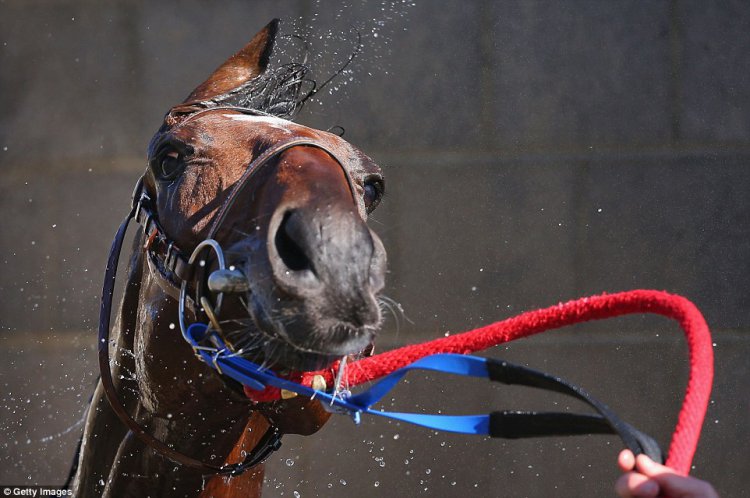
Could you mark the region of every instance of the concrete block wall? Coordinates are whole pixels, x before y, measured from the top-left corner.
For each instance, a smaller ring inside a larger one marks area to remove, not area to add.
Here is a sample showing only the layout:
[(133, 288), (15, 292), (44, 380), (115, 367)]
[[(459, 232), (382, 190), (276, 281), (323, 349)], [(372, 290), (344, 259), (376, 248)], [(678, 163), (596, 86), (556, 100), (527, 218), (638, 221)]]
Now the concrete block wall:
[[(0, 341), (11, 358), (1, 367), (5, 438), (0, 441), (0, 483), (61, 483), (75, 443), (76, 428), (49, 441), (42, 438), (66, 431), (79, 419), (95, 376), (94, 332), (102, 271), (112, 234), (125, 212), (131, 187), (145, 164), (144, 147), (165, 112), (274, 16), (309, 30), (321, 80), (352, 48), (352, 25), (363, 33), (364, 52), (349, 83), (306, 108), (298, 120), (317, 127), (345, 126), (347, 139), (375, 158), (387, 172), (387, 197), (372, 222), (389, 249), (389, 285), (385, 293), (403, 305), (405, 317), (387, 322), (383, 348), (453, 333), (577, 296), (642, 287), (666, 289), (689, 297), (703, 310), (715, 334), (717, 365), (715, 393), (694, 473), (712, 480), (723, 496), (739, 496), (750, 484), (746, 473), (750, 376), (748, 324), (750, 89), (747, 80), (750, 11), (740, 2), (707, 3), (688, 0), (644, 2), (418, 2), (412, 7), (399, 2), (141, 1), (7, 0), (0, 2), (0, 202), (4, 214), (0, 244)], [(337, 496), (606, 496), (616, 476), (617, 440), (602, 437), (504, 442), (445, 435), (373, 420), (355, 430), (348, 420), (336, 420), (312, 438), (290, 438), (268, 467), (268, 495)], [(587, 387), (630, 421), (667, 444), (685, 380), (685, 350), (676, 327), (663, 319), (632, 317), (553, 333), (494, 350), (492, 354), (558, 373)], [(395, 407), (443, 409), (549, 408), (550, 398), (535, 393), (416, 378), (397, 393)]]

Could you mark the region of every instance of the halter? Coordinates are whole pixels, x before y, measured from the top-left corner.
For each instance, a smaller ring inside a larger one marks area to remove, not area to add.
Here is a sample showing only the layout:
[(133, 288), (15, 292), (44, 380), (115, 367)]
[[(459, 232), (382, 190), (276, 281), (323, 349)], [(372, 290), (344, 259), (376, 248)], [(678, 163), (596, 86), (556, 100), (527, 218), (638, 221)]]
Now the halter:
[[(203, 359), (202, 353), (213, 348), (189, 341), (187, 335), (186, 308), (191, 308), (197, 313), (202, 307), (214, 327), (219, 330), (217, 315), (221, 308), (222, 293), (218, 292), (215, 308), (202, 293), (200, 285), (195, 285), (195, 296), (189, 296), (188, 286), (195, 275), (195, 263), (200, 253), (208, 247), (216, 253), (220, 270), (225, 270), (223, 251), (220, 244), (213, 238), (221, 227), (238, 196), (259, 170), (270, 161), (285, 151), (295, 147), (312, 147), (326, 152), (342, 168), (353, 197), (356, 192), (351, 176), (344, 164), (329, 148), (310, 139), (294, 138), (274, 144), (250, 162), (215, 216), (207, 239), (198, 244), (189, 258), (164, 231), (159, 222), (151, 199), (143, 187), (143, 176), (137, 182), (133, 194), (131, 209), (116, 233), (108, 258), (101, 300), (98, 341), (98, 354), (103, 390), (113, 410), (124, 424), (145, 444), (163, 456), (177, 463), (200, 470), (204, 474), (224, 474), (237, 475), (265, 461), (281, 444), (281, 431), (269, 421), (269, 427), (256, 446), (241, 463), (219, 466), (200, 461), (173, 449), (150, 434), (130, 416), (117, 394), (110, 368), (109, 343), (110, 319), (117, 267), (125, 235), (130, 221), (134, 219), (143, 227), (145, 242), (143, 247), (150, 267), (166, 285), (162, 286), (170, 296), (179, 298), (179, 323), (184, 337), (191, 345), (198, 358)], [(226, 106), (198, 110), (185, 118), (180, 125), (204, 112), (221, 109), (234, 110), (254, 115), (265, 115), (255, 110)], [(179, 287), (179, 296), (174, 295)]]

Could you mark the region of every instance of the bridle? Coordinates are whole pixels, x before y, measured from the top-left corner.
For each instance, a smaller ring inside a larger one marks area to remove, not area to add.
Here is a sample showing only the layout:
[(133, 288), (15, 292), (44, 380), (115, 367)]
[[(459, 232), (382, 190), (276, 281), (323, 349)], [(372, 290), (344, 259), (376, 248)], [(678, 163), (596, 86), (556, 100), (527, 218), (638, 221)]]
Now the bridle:
[[(187, 338), (186, 307), (191, 307), (197, 315), (202, 310), (206, 315), (210, 324), (221, 332), (217, 316), (220, 311), (223, 292), (218, 290), (213, 306), (201, 285), (193, 285), (194, 295), (190, 297), (188, 289), (198, 274), (196, 261), (200, 253), (210, 247), (216, 254), (221, 271), (226, 271), (222, 247), (214, 238), (223, 225), (232, 207), (259, 170), (283, 152), (295, 147), (312, 147), (323, 151), (333, 158), (343, 171), (353, 197), (356, 192), (351, 175), (344, 162), (329, 148), (315, 140), (304, 138), (293, 138), (273, 144), (252, 160), (217, 211), (206, 239), (197, 245), (189, 257), (169, 236), (160, 225), (152, 200), (144, 188), (142, 175), (135, 187), (130, 211), (116, 232), (109, 255), (106, 269), (101, 302), (98, 339), (98, 354), (101, 380), (104, 392), (113, 410), (126, 427), (151, 449), (174, 462), (199, 470), (204, 474), (224, 474), (237, 475), (261, 463), (280, 447), (282, 433), (269, 419), (269, 427), (253, 450), (249, 452), (242, 462), (220, 466), (203, 462), (178, 451), (148, 433), (145, 428), (132, 418), (118, 396), (111, 374), (109, 348), (110, 319), (117, 267), (125, 235), (130, 221), (134, 220), (143, 228), (145, 243), (143, 248), (152, 272), (168, 286), (179, 287), (179, 322), (183, 336), (193, 348), (197, 358), (204, 360), (200, 353), (202, 347)], [(266, 115), (255, 110), (228, 106), (217, 106), (202, 109), (192, 113), (183, 120), (180, 125), (204, 112), (216, 110), (231, 110), (253, 115)], [(177, 297), (174, 292), (168, 292), (173, 297)]]

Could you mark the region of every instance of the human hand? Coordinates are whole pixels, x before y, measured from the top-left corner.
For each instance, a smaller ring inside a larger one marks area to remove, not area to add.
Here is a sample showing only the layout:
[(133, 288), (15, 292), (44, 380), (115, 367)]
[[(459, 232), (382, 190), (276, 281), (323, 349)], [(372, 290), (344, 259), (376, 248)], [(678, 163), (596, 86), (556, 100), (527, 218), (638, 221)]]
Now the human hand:
[(679, 474), (670, 468), (655, 462), (644, 455), (639, 455), (636, 459), (630, 450), (623, 450), (618, 456), (618, 465), (625, 474), (616, 481), (615, 490), (621, 498), (653, 498), (657, 497), (682, 498), (718, 498), (718, 494), (708, 482), (692, 477)]

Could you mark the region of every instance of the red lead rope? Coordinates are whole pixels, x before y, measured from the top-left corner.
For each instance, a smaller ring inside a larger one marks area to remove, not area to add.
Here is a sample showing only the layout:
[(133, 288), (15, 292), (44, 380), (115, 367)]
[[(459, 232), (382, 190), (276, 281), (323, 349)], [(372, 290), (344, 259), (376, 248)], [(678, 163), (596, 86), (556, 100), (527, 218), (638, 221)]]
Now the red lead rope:
[[(431, 341), (399, 348), (351, 363), (346, 367), (344, 385), (354, 386), (380, 378), (425, 356), (440, 353), (467, 354), (487, 349), (496, 345), (556, 328), (583, 322), (637, 313), (653, 313), (677, 320), (684, 331), (689, 349), (690, 372), (685, 396), (669, 449), (666, 465), (687, 476), (697, 446), (710, 395), (713, 377), (713, 353), (711, 336), (703, 316), (693, 303), (683, 297), (660, 291), (648, 290), (634, 290), (620, 293), (583, 298), (543, 309), (532, 311), (470, 331)], [(322, 375), (330, 387), (334, 382), (334, 369), (302, 373), (299, 382), (310, 387), (314, 375)], [(248, 396), (257, 401), (268, 401), (278, 398), (278, 389), (268, 388), (262, 392), (245, 389)]]

